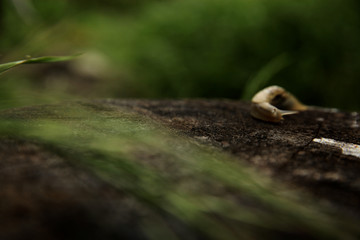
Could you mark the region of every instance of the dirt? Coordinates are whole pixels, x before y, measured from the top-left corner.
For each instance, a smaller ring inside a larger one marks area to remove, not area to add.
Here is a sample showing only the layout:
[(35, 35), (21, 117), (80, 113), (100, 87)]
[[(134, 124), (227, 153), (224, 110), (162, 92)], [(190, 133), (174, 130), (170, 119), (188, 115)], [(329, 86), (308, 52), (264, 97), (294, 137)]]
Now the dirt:
[[(315, 138), (329, 138), (347, 143), (360, 144), (359, 113), (349, 113), (328, 109), (315, 109), (288, 116), (281, 123), (267, 123), (252, 118), (249, 113), (250, 102), (227, 100), (122, 100), (108, 99), (76, 103), (99, 112), (125, 111), (136, 113), (168, 127), (202, 144), (207, 145), (231, 154), (237, 160), (255, 168), (262, 174), (270, 176), (275, 180), (307, 194), (337, 210), (355, 218), (360, 218), (360, 159), (354, 156), (344, 155), (339, 147), (334, 147), (314, 142)], [(0, 239), (25, 239), (24, 236), (40, 239), (77, 239), (81, 238), (104, 239), (145, 239), (139, 228), (139, 218), (152, 219), (153, 213), (127, 195), (101, 181), (90, 173), (69, 165), (63, 158), (44, 146), (32, 142), (2, 137), (0, 141), (0, 197), (1, 201), (0, 208), (0, 219)], [(76, 112), (66, 116), (60, 114), (68, 105), (53, 105), (5, 110), (0, 113), (1, 117), (16, 119), (50, 118), (63, 119), (78, 118)], [(175, 222), (179, 232), (189, 231), (170, 216), (166, 216), (168, 222)], [(76, 236), (75, 231), (82, 234)]]

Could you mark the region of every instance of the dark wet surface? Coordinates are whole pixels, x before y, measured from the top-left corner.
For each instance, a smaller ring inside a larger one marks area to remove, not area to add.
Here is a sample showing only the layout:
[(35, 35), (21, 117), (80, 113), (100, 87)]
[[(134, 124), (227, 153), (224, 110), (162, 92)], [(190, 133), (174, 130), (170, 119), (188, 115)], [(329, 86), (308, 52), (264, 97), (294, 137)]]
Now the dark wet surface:
[(184, 133), (204, 143), (216, 146), (238, 157), (240, 161), (245, 161), (281, 181), (289, 182), (323, 200), (329, 201), (345, 210), (360, 216), (360, 158), (342, 154), (340, 148), (319, 144), (311, 140), (323, 137), (350, 143), (360, 144), (360, 127), (353, 127), (358, 115), (353, 113), (338, 112), (327, 109), (305, 111), (295, 115), (285, 116), (285, 120), (280, 123), (269, 123), (254, 119), (249, 115), (250, 103), (228, 100), (196, 100), (162, 101), (132, 101), (108, 100), (104, 103), (116, 106), (125, 106), (140, 113), (148, 115), (157, 120), (164, 122), (171, 127), (180, 130)]
[[(355, 144), (360, 144), (360, 129), (354, 125), (359, 115), (350, 113), (310, 110), (294, 115), (286, 116), (284, 121), (278, 124), (268, 123), (253, 119), (249, 114), (250, 104), (245, 102), (226, 100), (99, 100), (79, 104), (99, 112), (128, 111), (137, 113), (176, 130), (200, 143), (218, 148), (235, 156), (238, 161), (244, 162), (258, 169), (260, 173), (270, 176), (277, 181), (288, 184), (291, 188), (298, 189), (311, 195), (341, 212), (360, 218), (360, 158), (341, 154), (341, 149), (313, 142), (314, 138), (324, 137)], [(144, 235), (139, 229), (138, 217), (145, 218), (154, 214), (129, 196), (101, 181), (86, 171), (75, 168), (58, 155), (36, 143), (6, 138), (0, 139), (0, 217), (0, 239), (22, 239), (26, 236), (39, 239), (143, 239)], [(65, 120), (81, 120), (81, 112), (71, 112), (61, 115), (67, 105), (55, 106), (48, 105), (3, 111), (0, 117), (10, 119), (47, 118)], [(177, 220), (167, 215), (168, 222)], [(174, 223), (180, 229), (182, 223)], [(74, 232), (82, 233), (78, 237)], [(189, 231), (184, 228), (180, 232)]]

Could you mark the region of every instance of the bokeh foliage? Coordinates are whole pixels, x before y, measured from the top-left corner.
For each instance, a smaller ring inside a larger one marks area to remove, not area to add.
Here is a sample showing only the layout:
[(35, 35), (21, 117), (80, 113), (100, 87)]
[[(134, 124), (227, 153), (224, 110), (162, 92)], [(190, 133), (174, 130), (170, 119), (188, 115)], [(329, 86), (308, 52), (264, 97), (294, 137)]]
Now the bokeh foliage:
[[(360, 110), (358, 90), (360, 86), (360, 27), (360, 4), (354, 0), (319, 0), (315, 1), (257, 0), (211, 0), (115, 1), (111, 0), (103, 1), (34, 1), (29, 1), (32, 11), (19, 11), (12, 1), (2, 1), (0, 53), (2, 62), (20, 59), (25, 55), (52, 54), (70, 55), (77, 52), (96, 53), (99, 59), (103, 59), (107, 70), (98, 72), (94, 81), (98, 82), (97, 86), (88, 87), (89, 82), (79, 82), (87, 89), (86, 96), (95, 97), (153, 97), (157, 98), (202, 97), (250, 98), (253, 93), (266, 85), (277, 84), (287, 88), (307, 104), (341, 108), (351, 110)], [(46, 89), (41, 83), (46, 76), (39, 74), (32, 74), (33, 69), (10, 75), (5, 78), (28, 82), (31, 89), (48, 91), (56, 89), (59, 84), (48, 85)], [(65, 76), (69, 85), (77, 81), (76, 64), (74, 70)], [(83, 91), (68, 91), (73, 95), (83, 95)], [(64, 81), (64, 76), (54, 81)], [(96, 68), (97, 61), (89, 68)], [(70, 88), (65, 86), (62, 90)]]

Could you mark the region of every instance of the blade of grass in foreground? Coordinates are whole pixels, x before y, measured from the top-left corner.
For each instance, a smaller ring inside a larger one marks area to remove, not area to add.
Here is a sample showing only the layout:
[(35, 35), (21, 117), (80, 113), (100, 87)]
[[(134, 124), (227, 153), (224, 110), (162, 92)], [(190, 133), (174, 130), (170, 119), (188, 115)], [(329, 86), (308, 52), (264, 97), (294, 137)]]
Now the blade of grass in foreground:
[[(70, 162), (81, 168), (89, 170), (105, 182), (133, 197), (157, 213), (166, 212), (179, 219), (193, 229), (201, 233), (208, 239), (237, 239), (242, 236), (249, 236), (253, 239), (265, 237), (268, 232), (300, 233), (314, 238), (331, 239), (354, 239), (359, 236), (360, 231), (354, 222), (332, 215), (325, 209), (310, 200), (306, 200), (265, 178), (223, 153), (215, 153), (191, 143), (189, 139), (178, 136), (168, 130), (148, 122), (136, 115), (116, 110), (90, 111), (84, 107), (72, 105), (63, 107), (63, 112), (56, 110), (43, 118), (49, 120), (0, 120), (0, 134), (9, 136), (34, 139), (53, 146), (64, 154)], [(156, 231), (169, 232), (161, 226), (153, 226), (151, 221), (147, 221), (147, 225), (142, 227), (151, 235)]]
[(23, 64), (27, 64), (44, 63), (48, 63), (64, 61), (72, 60), (74, 58), (78, 56), (79, 55), (73, 55), (71, 56), (46, 56), (34, 58), (30, 58), (22, 60), (15, 61), (6, 63), (0, 64), (0, 74), (10, 69)]
[(275, 75), (286, 67), (291, 63), (291, 61), (288, 55), (284, 53), (279, 55), (272, 59), (257, 72), (255, 76), (250, 79), (249, 80), (246, 85), (243, 92), (242, 99), (250, 100), (253, 95), (268, 83), (271, 79)]

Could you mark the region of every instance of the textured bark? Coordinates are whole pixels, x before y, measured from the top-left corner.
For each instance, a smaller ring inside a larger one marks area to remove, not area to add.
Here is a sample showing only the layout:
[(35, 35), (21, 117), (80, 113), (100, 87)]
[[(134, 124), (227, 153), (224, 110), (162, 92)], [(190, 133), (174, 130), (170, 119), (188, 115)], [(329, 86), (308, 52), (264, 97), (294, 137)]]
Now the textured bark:
[[(81, 104), (97, 111), (124, 111), (138, 113), (172, 129), (184, 134), (202, 144), (213, 146), (231, 154), (239, 161), (245, 162), (258, 169), (261, 174), (269, 175), (276, 181), (286, 182), (289, 187), (306, 193), (328, 204), (336, 210), (360, 219), (360, 157), (343, 154), (341, 148), (315, 142), (314, 139), (327, 138), (349, 143), (360, 144), (359, 114), (334, 111), (323, 109), (305, 111), (296, 115), (286, 116), (283, 122), (276, 124), (263, 122), (252, 118), (249, 113), (250, 104), (246, 102), (223, 100), (97, 100)], [(138, 229), (138, 216), (151, 215), (147, 209), (131, 200), (126, 194), (114, 189), (87, 172), (69, 165), (64, 159), (42, 145), (20, 139), (2, 138), (0, 142), (0, 200), (0, 239), (22, 239), (26, 238), (75, 239), (81, 238), (98, 239), (122, 238), (143, 239), (142, 233)], [(22, 119), (45, 118), (56, 113), (59, 106), (43, 106), (1, 111), (0, 118)], [(168, 216), (169, 223), (179, 221)], [(55, 115), (60, 120), (68, 117)]]

